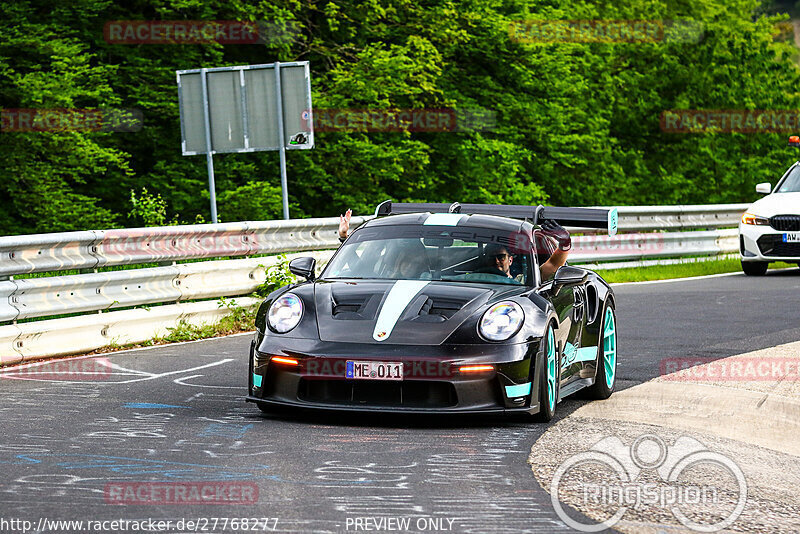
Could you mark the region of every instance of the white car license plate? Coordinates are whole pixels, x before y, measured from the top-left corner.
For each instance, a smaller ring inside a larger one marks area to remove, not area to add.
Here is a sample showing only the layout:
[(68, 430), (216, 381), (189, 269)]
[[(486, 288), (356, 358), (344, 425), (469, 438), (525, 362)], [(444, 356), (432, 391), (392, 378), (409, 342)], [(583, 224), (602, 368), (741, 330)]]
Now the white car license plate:
[(791, 232), (789, 233), (784, 233), (783, 236), (783, 242), (794, 243), (800, 242), (800, 232)]
[(403, 364), (399, 362), (354, 361), (348, 360), (346, 363), (346, 378), (354, 379), (377, 380), (403, 380)]

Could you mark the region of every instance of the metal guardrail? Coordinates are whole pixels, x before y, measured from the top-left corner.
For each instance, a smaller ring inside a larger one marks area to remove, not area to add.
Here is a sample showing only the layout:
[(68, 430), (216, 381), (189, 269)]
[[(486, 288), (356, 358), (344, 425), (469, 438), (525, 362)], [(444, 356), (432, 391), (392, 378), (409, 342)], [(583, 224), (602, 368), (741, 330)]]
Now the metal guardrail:
[[(338, 218), (317, 218), (311, 219), (249, 222), (106, 230), (0, 237), (0, 277), (34, 273), (69, 270), (89, 270), (101, 267), (151, 263), (161, 263), (197, 259), (245, 256), (338, 248)], [(354, 228), (371, 217), (353, 217), (350, 222)]]
[(677, 230), (716, 229), (737, 226), (744, 211), (748, 208), (751, 204), (718, 204), (714, 205), (644, 206), (624, 206), (618, 208), (619, 220), (618, 226), (621, 232), (636, 232), (660, 230), (671, 231)]
[[(138, 343), (169, 334), (168, 329), (181, 321), (191, 324), (215, 323), (230, 312), (216, 301), (200, 301), (145, 308), (139, 308), (108, 313), (86, 315), (57, 319), (0, 326), (0, 366), (53, 356), (89, 352), (98, 348), (114, 344)], [(236, 303), (243, 308), (252, 309), (260, 303), (260, 299), (238, 298)]]
[[(158, 263), (218, 257), (232, 257), (335, 248), (339, 245), (337, 236), (338, 218), (317, 218), (312, 219), (248, 222), (74, 232), (66, 233), (0, 237), (0, 277), (22, 274), (67, 270), (84, 270), (107, 266), (115, 266), (142, 263)], [(619, 232), (637, 232), (657, 230), (688, 230), (721, 228), (735, 226), (748, 204), (725, 204), (702, 206), (619, 206)], [(355, 227), (372, 217), (353, 217), (351, 224)]]
[(55, 271), (74, 269), (92, 269), (97, 266), (99, 260), (96, 254), (95, 246), (99, 239), (97, 234), (102, 232), (87, 231), (75, 232), (0, 237), (0, 276), (6, 276), (25, 273)]
[(580, 263), (674, 257), (680, 256), (715, 255), (738, 250), (738, 229), (726, 229), (724, 230), (685, 232), (666, 232), (621, 234), (611, 237), (606, 235), (578, 236), (573, 238), (574, 248), (570, 256), (570, 263)]
[[(338, 218), (247, 222), (0, 237), (0, 277), (11, 278), (0, 282), (0, 322), (87, 312), (105, 313), (0, 326), (0, 364), (60, 354), (90, 351), (113, 342), (122, 344), (143, 341), (180, 320), (196, 321), (217, 318), (228, 312), (214, 301), (186, 302), (201, 299), (248, 295), (265, 281), (265, 269), (276, 262), (276, 257), (267, 257), (174, 264), (178, 261), (277, 253), (311, 251), (321, 263), (327, 260), (338, 246)], [(736, 225), (747, 204), (700, 206), (636, 206), (619, 208), (621, 233), (616, 236), (592, 235), (575, 236), (571, 262), (581, 263), (720, 254), (738, 250), (737, 229), (717, 230)], [(13, 280), (14, 275), (67, 270), (95, 270), (99, 267), (172, 262), (169, 266)], [(372, 217), (352, 217), (351, 226), (356, 227)], [(118, 311), (110, 310), (164, 303), (157, 307)], [(663, 230), (655, 233), (641, 233), (646, 230)], [(248, 307), (258, 301), (246, 299)]]
[[(84, 312), (103, 311), (138, 306), (250, 294), (266, 281), (265, 270), (278, 262), (276, 256), (238, 260), (228, 260), (181, 264), (162, 267), (24, 279), (0, 282), (0, 320), (8, 321)], [(320, 261), (325, 261), (331, 256), (333, 251), (313, 254)]]

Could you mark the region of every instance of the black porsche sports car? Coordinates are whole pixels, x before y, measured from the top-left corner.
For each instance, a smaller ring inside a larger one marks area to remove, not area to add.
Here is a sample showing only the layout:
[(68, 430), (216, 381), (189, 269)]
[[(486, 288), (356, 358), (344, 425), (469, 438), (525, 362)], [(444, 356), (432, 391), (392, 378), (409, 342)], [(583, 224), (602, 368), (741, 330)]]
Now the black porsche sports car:
[[(500, 206), (465, 204), (403, 204), (386, 202), (377, 207), (376, 217), (357, 228), (335, 254), (317, 279), (313, 257), (293, 259), (289, 269), (306, 282), (281, 288), (268, 296), (257, 313), (255, 338), (251, 345), (248, 400), (266, 411), (275, 406), (367, 411), (458, 413), (526, 412), (543, 421), (551, 420), (559, 400), (586, 387), (593, 398), (609, 398), (614, 388), (616, 365), (616, 321), (613, 290), (597, 273), (565, 264), (548, 279), (542, 279), (540, 268), (555, 250), (555, 244), (539, 227), (547, 218), (570, 227), (608, 228), (610, 234), (616, 233), (617, 210), (531, 206)], [(506, 273), (495, 266), (498, 254), (511, 265)]]

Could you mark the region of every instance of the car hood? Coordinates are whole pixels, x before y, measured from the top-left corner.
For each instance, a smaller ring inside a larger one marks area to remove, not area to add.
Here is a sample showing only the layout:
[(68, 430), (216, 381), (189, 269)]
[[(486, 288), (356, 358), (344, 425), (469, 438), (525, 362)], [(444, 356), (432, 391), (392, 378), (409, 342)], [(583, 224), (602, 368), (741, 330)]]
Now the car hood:
[(394, 280), (353, 280), (349, 281), (320, 281), (315, 284), (314, 295), (320, 340), (326, 341), (384, 344), (427, 345), (437, 345), (445, 342), (460, 325), (492, 302), (521, 293), (529, 289), (523, 286), (492, 284), (461, 284), (449, 282)]
[(756, 215), (764, 217), (770, 217), (781, 214), (800, 214), (800, 192), (791, 192), (789, 193), (776, 193), (768, 195), (752, 204), (747, 211)]

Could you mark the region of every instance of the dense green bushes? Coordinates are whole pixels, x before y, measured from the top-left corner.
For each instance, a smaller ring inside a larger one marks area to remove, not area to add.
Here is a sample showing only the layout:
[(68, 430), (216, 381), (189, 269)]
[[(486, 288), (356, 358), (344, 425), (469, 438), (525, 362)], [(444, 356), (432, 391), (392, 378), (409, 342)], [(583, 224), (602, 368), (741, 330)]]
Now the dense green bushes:
[[(757, 0), (698, 0), (691, 2), (629, 0), (620, 2), (515, 0), (411, 2), (407, 0), (312, 2), (282, 0), (254, 5), (242, 1), (178, 2), (83, 0), (60, 3), (22, 0), (0, 6), (0, 105), (4, 108), (130, 108), (142, 110), (145, 127), (137, 132), (3, 132), (0, 136), (0, 234), (29, 233), (145, 224), (130, 202), (146, 188), (166, 201), (165, 221), (194, 221), (198, 215), (209, 218), (204, 157), (181, 157), (175, 70), (191, 68), (295, 60), (311, 61), (315, 109), (485, 109), (496, 113), (496, 125), (491, 131), (318, 133), (315, 150), (288, 153), (291, 216), (333, 216), (351, 205), (356, 213), (370, 212), (382, 199), (582, 205), (731, 202), (751, 200), (754, 183), (775, 180), (796, 155), (785, 147), (786, 133), (663, 133), (658, 126), (662, 111), (672, 109), (800, 109), (794, 45), (776, 39), (775, 18), (765, 17)], [(509, 23), (523, 19), (693, 20), (703, 28), (702, 41), (693, 42), (525, 44), (509, 39)], [(114, 45), (104, 42), (103, 27), (108, 20), (254, 20), (287, 28), (286, 38), (259, 45)], [(278, 218), (281, 212), (278, 158), (274, 152), (215, 157), (219, 211), (223, 220)]]

